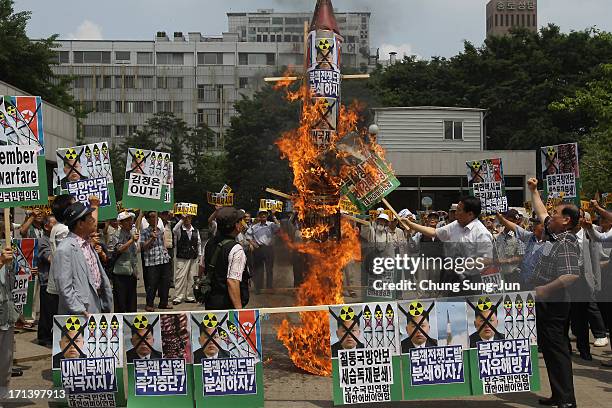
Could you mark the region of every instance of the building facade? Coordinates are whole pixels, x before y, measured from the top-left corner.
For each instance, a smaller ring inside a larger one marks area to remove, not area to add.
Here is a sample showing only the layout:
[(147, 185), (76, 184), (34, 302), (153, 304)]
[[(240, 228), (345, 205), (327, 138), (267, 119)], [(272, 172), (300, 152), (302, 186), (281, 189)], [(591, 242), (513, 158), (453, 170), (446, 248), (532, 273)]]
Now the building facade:
[(375, 123), (379, 126), (378, 141), (385, 150), (386, 156), (401, 184), (389, 197), (389, 201), (413, 210), (425, 210), (421, 203), (423, 197), (428, 196), (433, 200), (433, 209), (446, 210), (462, 196), (469, 193), (466, 162), (492, 158), (502, 158), (507, 197), (510, 206), (522, 207), (526, 200), (527, 178), (536, 176), (536, 151), (496, 151), (486, 150), (485, 141), (485, 116), (486, 110), (473, 108), (423, 107), (375, 108)]
[[(156, 112), (171, 112), (192, 126), (205, 122), (217, 135), (216, 148), (223, 148), (223, 135), (229, 126), (231, 117), (237, 115), (233, 105), (244, 96), (250, 96), (264, 84), (264, 77), (281, 72), (289, 66), (301, 71), (303, 64), (303, 24), (307, 13), (276, 13), (269, 10), (255, 13), (228, 13), (230, 30), (217, 37), (206, 37), (197, 32), (183, 33), (175, 32), (171, 38), (164, 32), (158, 32), (153, 41), (58, 40), (56, 74), (73, 76), (72, 95), (90, 112), (83, 122), (83, 134), (88, 142), (106, 140), (116, 143), (143, 126)], [(364, 60), (358, 50), (358, 45), (369, 49), (369, 13), (339, 13), (338, 18), (343, 20), (352, 43), (347, 43), (343, 50), (344, 65), (359, 70)], [(362, 27), (366, 27), (364, 37), (357, 40), (355, 33), (363, 31)], [(294, 31), (299, 24), (300, 32)]]
[(537, 13), (537, 0), (511, 0), (507, 1), (491, 0), (486, 6), (486, 29), (487, 37), (492, 36), (502, 36), (508, 34), (510, 29), (514, 27), (522, 27), (532, 31), (536, 32), (538, 28)]

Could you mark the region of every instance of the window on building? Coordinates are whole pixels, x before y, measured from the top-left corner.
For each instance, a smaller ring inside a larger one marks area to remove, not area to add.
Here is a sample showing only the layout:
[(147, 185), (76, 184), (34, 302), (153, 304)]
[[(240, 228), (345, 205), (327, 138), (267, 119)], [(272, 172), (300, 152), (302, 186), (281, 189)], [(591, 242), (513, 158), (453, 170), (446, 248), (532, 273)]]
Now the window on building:
[(240, 77), (239, 80), (239, 88), (243, 89), (246, 88), (247, 88), (249, 82), (249, 78), (247, 77)]
[(111, 101), (96, 101), (96, 106), (95, 108), (96, 112), (105, 113), (111, 113)]
[(282, 25), (283, 23), (283, 18), (281, 17), (273, 17), (272, 20), (272, 24), (278, 25)]
[(505, 24), (508, 28), (510, 26), (509, 21), (510, 16), (507, 13), (505, 16)]
[(183, 87), (183, 77), (168, 77), (158, 76), (157, 79), (157, 88), (164, 89), (182, 89)]
[(85, 138), (100, 139), (107, 139), (111, 137), (111, 125), (83, 125), (83, 133)]
[(69, 51), (56, 51), (55, 54), (54, 62), (58, 64), (70, 63), (69, 62)]
[(153, 101), (116, 101), (116, 107), (115, 111), (118, 113), (153, 113)]
[(183, 113), (183, 101), (174, 101), (173, 104), (173, 112), (178, 114)]
[(296, 35), (293, 35), (292, 38), (292, 42), (300, 42), (300, 36)]
[(116, 51), (115, 54), (115, 60), (120, 61), (130, 61), (131, 58), (130, 51)]
[(463, 139), (463, 125), (462, 121), (444, 121), (444, 139), (449, 140), (459, 140)]
[(214, 127), (219, 126), (221, 115), (220, 109), (198, 109), (197, 114), (197, 121), (199, 125), (204, 123), (209, 126)]
[(217, 102), (220, 100), (222, 91), (222, 86), (220, 85), (215, 86), (215, 85), (198, 84), (198, 102)]
[(262, 36), (259, 34), (257, 34), (256, 39), (257, 42), (262, 42)]
[(115, 137), (126, 137), (127, 135), (127, 126), (125, 125), (116, 125), (115, 128)]
[(198, 65), (222, 65), (223, 63), (223, 53), (213, 53), (199, 52), (198, 55)]
[(137, 80), (137, 88), (142, 89), (153, 89), (154, 87), (154, 77), (152, 76), (140, 76), (136, 78)]
[(160, 52), (159, 51), (156, 55), (158, 65), (184, 65), (184, 54), (182, 53)]
[(90, 64), (110, 64), (111, 56), (111, 51), (73, 51), (74, 61), (75, 64), (81, 63)]
[(531, 15), (527, 14), (526, 19), (527, 21), (527, 25), (528, 27), (531, 26)]
[(158, 113), (163, 112), (172, 112), (171, 101), (157, 101), (157, 111)]
[(249, 20), (249, 24), (254, 24), (252, 23), (259, 24), (270, 24), (270, 18), (268, 17), (250, 17)]
[(284, 35), (284, 42), (291, 42), (291, 35)]
[(133, 75), (126, 75), (122, 76), (116, 76), (115, 79), (115, 88), (131, 89), (135, 89), (136, 87), (136, 83), (135, 76)]
[(268, 36), (265, 34), (261, 36), (262, 38), (262, 42), (268, 42)]
[[(511, 26), (514, 27), (515, 25), (515, 16), (513, 13), (510, 17), (511, 21)], [(518, 22), (517, 20), (517, 24), (518, 26)]]
[(286, 25), (295, 24), (299, 24), (298, 19), (296, 18), (286, 17), (285, 19), (285, 23)]
[(85, 111), (86, 112), (91, 112), (95, 111), (95, 105), (94, 101), (80, 101), (81, 109)]
[(151, 52), (137, 52), (137, 64), (153, 64), (153, 53)]
[(248, 54), (246, 53), (239, 53), (239, 65), (248, 65)]
[(495, 25), (497, 28), (498, 24), (498, 14), (495, 14)]

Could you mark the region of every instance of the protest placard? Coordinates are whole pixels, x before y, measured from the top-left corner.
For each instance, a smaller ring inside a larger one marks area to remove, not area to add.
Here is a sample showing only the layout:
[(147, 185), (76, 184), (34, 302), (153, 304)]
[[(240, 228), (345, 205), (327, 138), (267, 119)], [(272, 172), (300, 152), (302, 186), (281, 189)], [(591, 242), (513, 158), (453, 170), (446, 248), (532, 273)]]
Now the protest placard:
[(191, 330), (193, 350), (193, 364), (196, 407), (229, 407), (233, 406), (256, 407), (263, 407), (264, 401), (262, 354), (259, 311), (254, 310), (243, 311), (215, 311), (191, 314)]
[(25, 319), (30, 319), (33, 317), (32, 308), (34, 303), (36, 282), (36, 278), (32, 274), (32, 268), (37, 267), (38, 251), (38, 239), (24, 238), (22, 239), (13, 239), (12, 244), (14, 259), (13, 265), (15, 269), (15, 285), (12, 292), (15, 305), (18, 312), (23, 315)]
[(225, 183), (220, 192), (216, 193), (211, 192), (207, 192), (207, 203), (213, 205), (218, 206), (229, 207), (234, 205), (234, 194), (231, 188)]
[(175, 203), (174, 209), (173, 212), (175, 215), (188, 215), (197, 216), (198, 209), (198, 205), (197, 204), (189, 203)]
[(577, 143), (564, 144), (541, 147), (540, 150), (542, 177), (544, 186), (544, 199), (550, 197), (557, 198), (562, 197), (564, 201), (572, 202), (578, 206), (580, 205), (580, 188), (581, 184), (580, 177), (578, 157), (578, 148)]
[(127, 158), (125, 178), (122, 203), (125, 208), (137, 208), (142, 210), (163, 211), (170, 211), (173, 209), (174, 199), (173, 187), (174, 183), (173, 168), (169, 153), (133, 148), (129, 148)]
[(470, 193), (481, 200), (482, 210), (483, 215), (491, 215), (499, 213), (505, 213), (508, 209), (508, 204), (505, 189), (504, 176), (502, 162), (499, 157), (490, 159), (471, 161), (466, 162), (467, 168), (468, 185), (470, 189)]
[(124, 355), (123, 350), (123, 325), (122, 316), (118, 314), (92, 314), (88, 319), (82, 316), (54, 316), (53, 325), (52, 372), (54, 386), (65, 390), (69, 406), (79, 407), (102, 406), (126, 406), (126, 400), (124, 394), (123, 369)]
[(115, 219), (117, 215), (114, 183), (112, 174), (110, 152), (107, 142), (100, 142), (84, 145), (57, 149), (57, 166), (56, 170), (58, 175), (54, 180), (54, 191), (58, 194), (69, 194), (73, 196), (80, 202), (87, 206), (89, 205), (89, 197), (95, 195), (100, 199), (100, 205), (98, 215), (99, 220)]
[(259, 210), (260, 211), (279, 212), (277, 213), (283, 212), (283, 202), (278, 200), (268, 199), (260, 199)]

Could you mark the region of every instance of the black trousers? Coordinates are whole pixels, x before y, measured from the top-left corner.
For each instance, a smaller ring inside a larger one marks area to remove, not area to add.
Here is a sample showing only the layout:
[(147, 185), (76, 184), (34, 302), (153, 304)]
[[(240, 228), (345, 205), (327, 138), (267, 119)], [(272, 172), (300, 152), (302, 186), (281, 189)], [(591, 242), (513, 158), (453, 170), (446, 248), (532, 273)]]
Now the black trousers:
[(137, 311), (137, 278), (133, 275), (128, 276), (124, 275), (113, 275), (113, 286), (114, 308), (114, 313), (128, 313)]
[(570, 344), (567, 329), (567, 325), (570, 314), (570, 302), (536, 302), (537, 316), (539, 322), (538, 329), (538, 336), (540, 340), (543, 356), (545, 361), (552, 393), (552, 398), (555, 402), (562, 403), (575, 403), (572, 367), (572, 363), (569, 350)]
[(57, 314), (58, 310), (59, 295), (51, 294), (47, 292), (47, 285), (40, 285), (39, 298), (40, 309), (38, 326), (37, 339), (42, 342), (52, 342), (53, 338), (52, 332), (53, 330), (53, 316)]
[(570, 325), (572, 333), (576, 336), (576, 346), (579, 352), (588, 354), (590, 353), (589, 330), (589, 320), (587, 316), (589, 306), (589, 302), (572, 302), (570, 308)]
[(149, 266), (145, 266), (144, 268), (146, 272), (142, 273), (145, 277), (146, 287), (146, 304), (150, 307), (154, 307), (155, 298), (159, 290), (159, 296), (160, 300), (159, 305), (161, 307), (165, 307), (168, 305), (168, 301), (170, 278), (171, 271), (169, 262), (161, 265)]
[(262, 289), (264, 282), (264, 267), (265, 269), (265, 274), (266, 288), (271, 289), (273, 286), (273, 276), (274, 254), (273, 246), (262, 246), (254, 249), (254, 280), (256, 289)]

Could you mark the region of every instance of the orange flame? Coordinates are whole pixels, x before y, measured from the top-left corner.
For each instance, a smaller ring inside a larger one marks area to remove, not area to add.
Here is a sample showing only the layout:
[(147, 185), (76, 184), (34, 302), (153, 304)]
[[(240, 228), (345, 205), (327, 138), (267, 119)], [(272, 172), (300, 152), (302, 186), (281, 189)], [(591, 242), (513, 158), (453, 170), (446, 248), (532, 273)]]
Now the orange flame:
[[(284, 133), (276, 143), (281, 151), (283, 157), (288, 159), (294, 175), (293, 183), (297, 190), (293, 200), (299, 221), (304, 221), (307, 214), (314, 213), (324, 216), (334, 216), (338, 214), (341, 203), (319, 200), (321, 194), (339, 198), (339, 191), (345, 177), (349, 170), (346, 165), (334, 170), (325, 164), (326, 155), (332, 154), (331, 160), (340, 163), (340, 154), (335, 151), (334, 147), (338, 140), (348, 133), (356, 130), (359, 113), (357, 103), (350, 107), (340, 106), (337, 132), (325, 149), (320, 148), (312, 141), (310, 132), (319, 120), (325, 101), (320, 98), (313, 104), (309, 88), (304, 85), (294, 92), (287, 90), (287, 100), (294, 101), (299, 99), (303, 101), (301, 120), (299, 127)], [(360, 248), (357, 229), (344, 219), (341, 222), (342, 239), (338, 241), (329, 239), (323, 242), (309, 241), (330, 233), (330, 226), (323, 222), (315, 225), (302, 225), (301, 236), (305, 241), (301, 243), (288, 243), (291, 248), (307, 255), (311, 261), (303, 284), (298, 288), (297, 305), (319, 305), (343, 303), (342, 291), (343, 269), (349, 262), (360, 258)], [(297, 367), (317, 375), (331, 375), (331, 358), (328, 312), (305, 312), (299, 314), (300, 325), (295, 325), (287, 320), (283, 321), (278, 329), (277, 336), (288, 350), (291, 359)], [(286, 81), (277, 84), (276, 88), (286, 86)]]

